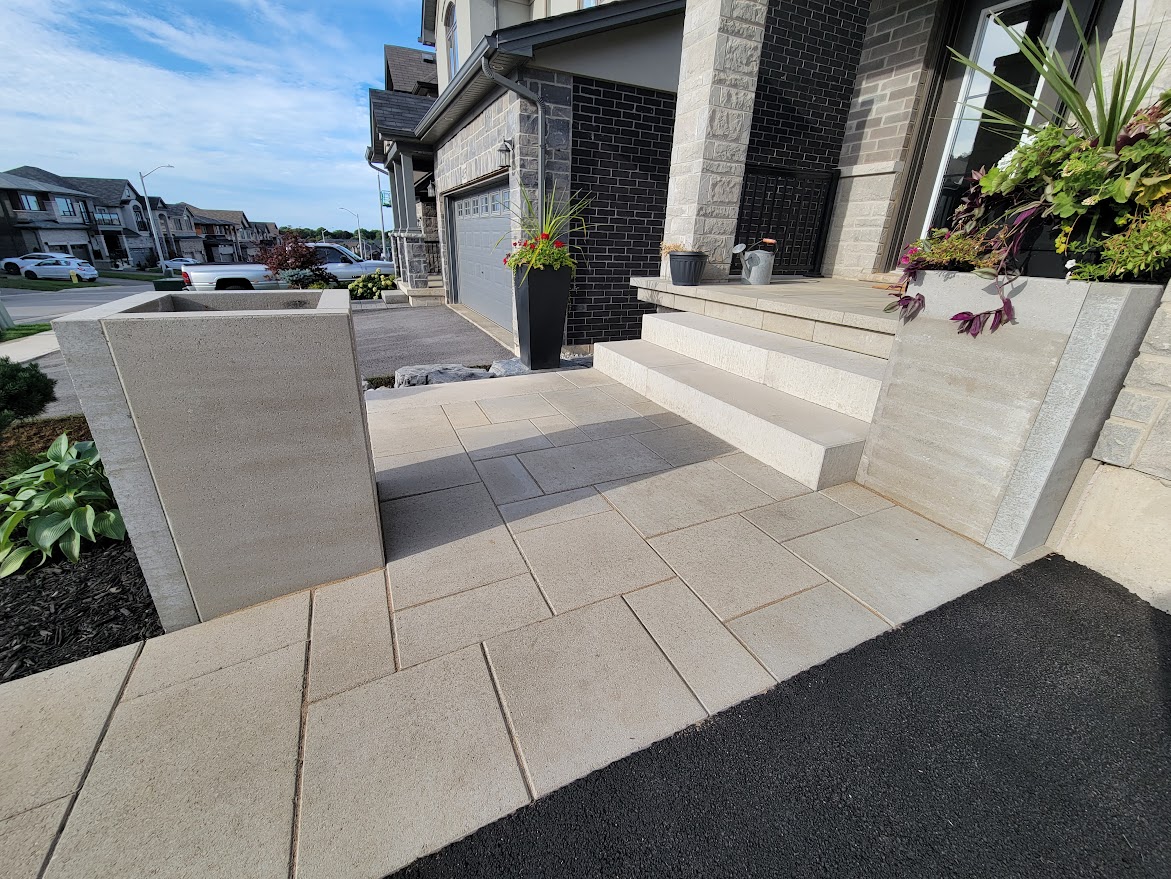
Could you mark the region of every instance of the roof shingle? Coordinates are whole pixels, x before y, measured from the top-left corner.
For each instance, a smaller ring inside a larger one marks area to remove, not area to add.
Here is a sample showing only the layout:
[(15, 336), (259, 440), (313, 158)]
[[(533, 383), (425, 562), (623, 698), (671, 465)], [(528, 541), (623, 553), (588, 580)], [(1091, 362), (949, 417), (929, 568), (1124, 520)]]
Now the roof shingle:
[(384, 47), (386, 70), (386, 90), (407, 93), (417, 93), (417, 87), (420, 83), (426, 86), (434, 86), (437, 91), (437, 70), (434, 52), (406, 47), (388, 45)]

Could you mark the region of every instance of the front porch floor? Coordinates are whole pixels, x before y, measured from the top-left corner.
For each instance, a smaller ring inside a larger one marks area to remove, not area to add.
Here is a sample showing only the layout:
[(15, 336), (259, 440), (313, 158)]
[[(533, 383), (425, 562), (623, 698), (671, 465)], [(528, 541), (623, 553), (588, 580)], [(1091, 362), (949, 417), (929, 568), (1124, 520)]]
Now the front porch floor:
[[(1013, 570), (1014, 564), (852, 483), (814, 493), (591, 369), (368, 394), (368, 417), (388, 555), (388, 569), (304, 592), (0, 687), (0, 863), (26, 865), (10, 875), (44, 876), (380, 877), (546, 794)], [(321, 540), (329, 540), (329, 510), (321, 510)]]

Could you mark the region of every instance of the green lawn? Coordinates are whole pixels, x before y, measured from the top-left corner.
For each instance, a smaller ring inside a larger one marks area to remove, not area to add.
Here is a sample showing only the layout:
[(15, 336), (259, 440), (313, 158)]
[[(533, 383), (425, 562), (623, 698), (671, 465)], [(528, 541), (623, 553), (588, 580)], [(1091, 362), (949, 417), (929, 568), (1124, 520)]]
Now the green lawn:
[(100, 277), (127, 280), (151, 281), (161, 279), (162, 273), (156, 272), (121, 271), (100, 270)]
[(48, 291), (59, 291), (65, 289), (83, 289), (89, 287), (101, 286), (101, 282), (82, 282), (75, 284), (67, 280), (54, 280), (46, 279), (31, 280), (18, 276), (0, 275), (0, 289), (18, 289)]
[(50, 330), (51, 324), (28, 324), (26, 325), (19, 325), (11, 329), (0, 330), (0, 343), (33, 335)]

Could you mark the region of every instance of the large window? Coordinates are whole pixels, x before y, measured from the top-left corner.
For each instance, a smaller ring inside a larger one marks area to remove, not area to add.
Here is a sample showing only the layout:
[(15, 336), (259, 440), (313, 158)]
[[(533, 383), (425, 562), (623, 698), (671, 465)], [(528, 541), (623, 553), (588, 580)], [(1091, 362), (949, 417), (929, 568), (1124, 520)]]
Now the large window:
[(42, 210), (40, 201), (37, 195), (29, 193), (19, 193), (20, 205), (20, 209), (30, 211), (38, 211)]
[(456, 16), (456, 11), (454, 3), (449, 3), (445, 11), (444, 20), (447, 54), (448, 78), (452, 78), (459, 67), (458, 38)]
[(59, 215), (72, 217), (77, 215), (75, 204), (71, 199), (64, 197), (56, 197), (55, 201)]

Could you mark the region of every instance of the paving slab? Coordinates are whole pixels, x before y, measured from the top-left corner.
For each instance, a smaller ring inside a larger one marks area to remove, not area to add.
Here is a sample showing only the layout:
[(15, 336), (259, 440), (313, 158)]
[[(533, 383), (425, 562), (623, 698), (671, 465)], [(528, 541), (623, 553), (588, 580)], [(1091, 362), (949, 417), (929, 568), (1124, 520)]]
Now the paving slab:
[(303, 644), (308, 637), (310, 590), (299, 592), (148, 640), (145, 644), (126, 689), (127, 699), (164, 689), (292, 644)]
[(0, 819), (5, 819), (66, 796), (77, 789), (139, 649), (137, 643), (4, 684), (0, 689)]
[(880, 634), (890, 628), (879, 618), (833, 584), (826, 583), (731, 621), (729, 627), (755, 654), (778, 680), (784, 680)]
[(551, 791), (703, 719), (707, 714), (624, 601), (617, 597), (498, 637), (486, 645), (520, 748), (539, 796)]
[(404, 668), (426, 661), (548, 617), (552, 614), (532, 576), (526, 573), (522, 575), (412, 607), (395, 614), (395, 622), (401, 662)]
[[(613, 383), (601, 386), (602, 391), (619, 402), (637, 411), (636, 406), (646, 406), (646, 404), (657, 407), (652, 401), (628, 386), (618, 383)], [(667, 411), (659, 406), (656, 411)], [(638, 414), (651, 414), (645, 411)]]
[(444, 411), (439, 405), (417, 407), (386, 413), (368, 407), (367, 421), (372, 451), (375, 458), (459, 445), (459, 440)]
[(523, 395), (484, 400), (478, 405), (491, 422), (498, 423), (558, 415), (558, 411), (539, 394)]
[(71, 798), (67, 796), (14, 816), (0, 822), (0, 879), (31, 879), (38, 876), (45, 859), (55, 839)]
[(599, 490), (646, 538), (772, 503), (771, 497), (712, 460), (674, 469), (662, 473), (600, 486)]
[(477, 461), (475, 466), (482, 481), (497, 504), (511, 503), (540, 496), (543, 492), (515, 455)]
[(564, 370), (560, 374), (573, 385), (581, 387), (608, 386), (615, 383), (614, 379), (594, 368)]
[(866, 515), (893, 506), (893, 502), (855, 483), (851, 482), (841, 484), (824, 489), (820, 493), (859, 515)]
[(642, 421), (641, 416), (599, 387), (584, 387), (571, 390), (546, 392), (542, 395), (560, 412), (580, 427), (598, 425), (608, 422)]
[(778, 501), (811, 493), (811, 489), (762, 462), (742, 452), (723, 456), (717, 460), (721, 465)]
[(556, 614), (670, 578), (674, 573), (617, 512), (605, 512), (516, 534), (516, 541), (524, 554), (535, 577), (551, 604)]
[(624, 436), (521, 454), (520, 460), (546, 493), (550, 494), (662, 470), (670, 465), (632, 437)]
[(538, 428), (528, 421), (515, 421), (458, 430), (459, 438), (473, 461), (547, 448), (553, 445)]
[(381, 505), (384, 536), (387, 542), (388, 571), (394, 608), (399, 609), (525, 573), (528, 569), (486, 488), (476, 484), (390, 501)]
[(129, 876), (162, 876), (186, 879), (247, 876), (251, 879), (288, 879), (305, 657), (304, 645), (294, 644), (243, 663), (120, 703), (45, 875), (54, 879), (85, 876), (89, 879), (124, 879)]
[(529, 798), (480, 646), (472, 646), (309, 706), (306, 726), (297, 877), (301, 879), (376, 879), (528, 803)]
[(385, 569), (314, 590), (308, 690), (309, 700), (321, 699), (394, 672), (395, 668)]
[(747, 512), (744, 516), (780, 543), (800, 536), (821, 530), (856, 518), (855, 514), (844, 506), (819, 493), (810, 493)]
[(463, 446), (457, 445), (417, 451), (399, 455), (374, 458), (375, 474), (380, 500), (386, 500), (475, 483), (479, 477)]
[(515, 534), (611, 510), (609, 503), (591, 486), (500, 506), (500, 512), (511, 531)]
[(650, 540), (650, 545), (699, 596), (720, 619), (727, 620), (822, 582), (825, 578), (739, 515), (734, 515), (672, 532)]
[(468, 401), (443, 404), (442, 408), (452, 426), (457, 429), (480, 426), (490, 423), (483, 411), (475, 401)]
[(681, 580), (676, 579), (627, 594), (625, 600), (709, 713), (719, 712), (767, 689), (776, 683), (772, 677)]
[(733, 446), (695, 425), (688, 424), (675, 427), (657, 430), (639, 435), (638, 440), (674, 466), (681, 466), (715, 458), (736, 451)]
[(566, 416), (556, 415), (539, 417), (531, 419), (532, 423), (546, 436), (552, 445), (557, 446), (569, 445), (589, 441), (591, 437), (578, 428)]
[(901, 507), (891, 508), (790, 541), (785, 547), (893, 622), (902, 623), (1016, 569), (1012, 562)]
[[(688, 424), (688, 421), (675, 413), (664, 410), (661, 412), (650, 411), (639, 412), (659, 428), (666, 428)], [(643, 404), (634, 404), (638, 407), (643, 407)]]

